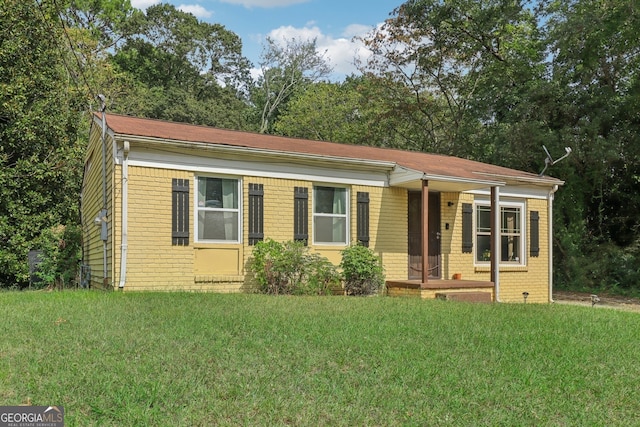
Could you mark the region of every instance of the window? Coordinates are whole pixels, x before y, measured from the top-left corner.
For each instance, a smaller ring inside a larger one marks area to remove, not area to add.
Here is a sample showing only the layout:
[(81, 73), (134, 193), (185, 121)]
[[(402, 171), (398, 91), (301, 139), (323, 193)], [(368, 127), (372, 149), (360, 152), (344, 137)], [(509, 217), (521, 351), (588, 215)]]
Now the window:
[(313, 212), (314, 230), (314, 243), (327, 244), (347, 244), (348, 240), (347, 231), (348, 227), (347, 220), (347, 188), (338, 188), (318, 186), (314, 188)]
[[(500, 203), (500, 231), (501, 253), (501, 262), (519, 264), (524, 264), (523, 253), (524, 253), (523, 220), (522, 212), (523, 210), (523, 204), (504, 204)], [(491, 259), (491, 253), (490, 249), (491, 241), (491, 224), (492, 220), (489, 205), (484, 205), (478, 204), (476, 207), (476, 261), (481, 262), (489, 262)]]
[(197, 202), (197, 235), (199, 241), (239, 242), (240, 229), (239, 188), (240, 182), (236, 179), (205, 177), (198, 177), (197, 182), (198, 189)]

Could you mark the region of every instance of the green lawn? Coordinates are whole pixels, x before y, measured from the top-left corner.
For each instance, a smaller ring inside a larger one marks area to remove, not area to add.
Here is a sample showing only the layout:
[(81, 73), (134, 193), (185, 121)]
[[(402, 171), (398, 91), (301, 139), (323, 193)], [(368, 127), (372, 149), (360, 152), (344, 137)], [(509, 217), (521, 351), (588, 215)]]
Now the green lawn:
[(0, 404), (64, 405), (66, 425), (156, 425), (179, 426), (220, 425), (458, 425), (466, 426), (615, 425), (640, 425), (640, 314), (587, 307), (522, 304), (479, 305), (382, 297), (280, 297), (251, 295), (67, 292), (0, 292), (1, 343), (0, 348)]

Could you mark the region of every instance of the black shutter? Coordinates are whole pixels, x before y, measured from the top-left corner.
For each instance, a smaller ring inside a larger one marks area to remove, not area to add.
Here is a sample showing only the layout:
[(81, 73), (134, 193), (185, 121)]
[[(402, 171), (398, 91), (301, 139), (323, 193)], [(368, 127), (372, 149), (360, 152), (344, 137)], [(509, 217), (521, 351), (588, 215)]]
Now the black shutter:
[(189, 194), (189, 179), (174, 179), (172, 181), (172, 244), (185, 246), (189, 245), (189, 205), (190, 201)]
[(370, 241), (369, 232), (369, 192), (357, 192), (357, 239), (364, 247), (369, 247), (369, 239)]
[(473, 249), (473, 204), (463, 203), (462, 206), (462, 253), (471, 253)]
[(306, 245), (308, 242), (308, 188), (304, 187), (294, 187), (294, 240), (299, 241), (303, 241)]
[(539, 243), (539, 215), (538, 211), (530, 211), (530, 255), (533, 257), (538, 257), (540, 252)]
[(248, 232), (249, 241), (249, 245), (255, 245), (258, 241), (262, 241), (264, 239), (263, 220), (263, 197), (264, 195), (263, 184), (257, 184), (249, 183), (249, 209), (248, 214), (249, 228)]

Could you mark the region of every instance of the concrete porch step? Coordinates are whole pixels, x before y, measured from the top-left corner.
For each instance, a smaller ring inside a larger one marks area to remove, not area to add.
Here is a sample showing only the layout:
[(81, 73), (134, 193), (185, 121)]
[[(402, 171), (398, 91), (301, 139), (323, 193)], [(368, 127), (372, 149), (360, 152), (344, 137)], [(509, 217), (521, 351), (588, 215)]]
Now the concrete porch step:
[(487, 292), (439, 292), (434, 295), (438, 299), (450, 301), (478, 302), (487, 303), (492, 302), (492, 297), (491, 293)]

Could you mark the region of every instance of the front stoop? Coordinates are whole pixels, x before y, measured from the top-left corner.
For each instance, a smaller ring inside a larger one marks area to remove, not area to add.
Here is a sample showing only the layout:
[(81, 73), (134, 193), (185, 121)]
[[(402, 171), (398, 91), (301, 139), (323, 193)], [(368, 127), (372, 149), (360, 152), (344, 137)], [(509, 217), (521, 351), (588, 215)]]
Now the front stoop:
[(439, 292), (435, 294), (436, 299), (439, 299), (449, 301), (458, 301), (471, 302), (488, 303), (492, 302), (492, 297), (491, 293), (487, 292)]
[(387, 295), (393, 297), (416, 297), (424, 299), (431, 299), (440, 298), (448, 300), (476, 302), (492, 302), (494, 299), (494, 285), (492, 282), (468, 280), (430, 280), (427, 284), (417, 280), (391, 280), (386, 282), (387, 291)]

